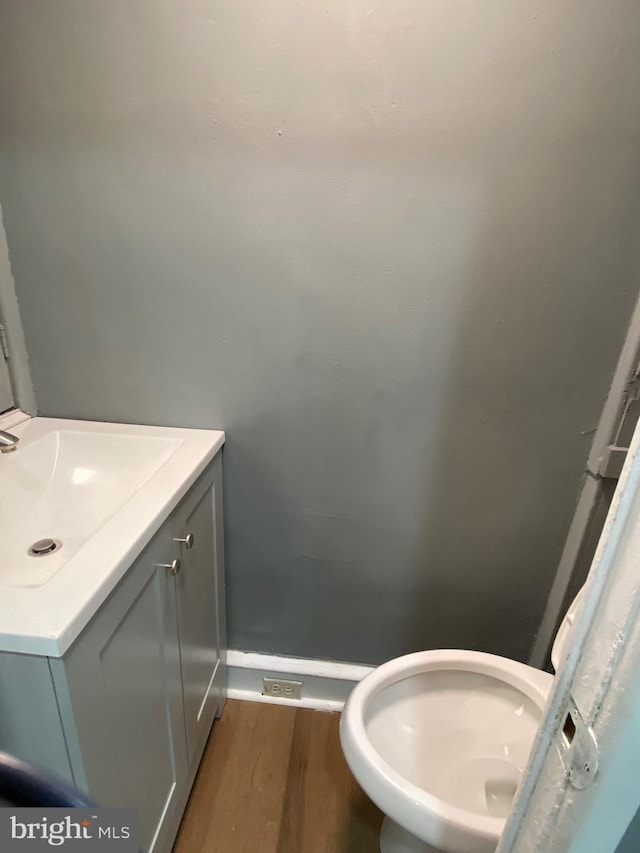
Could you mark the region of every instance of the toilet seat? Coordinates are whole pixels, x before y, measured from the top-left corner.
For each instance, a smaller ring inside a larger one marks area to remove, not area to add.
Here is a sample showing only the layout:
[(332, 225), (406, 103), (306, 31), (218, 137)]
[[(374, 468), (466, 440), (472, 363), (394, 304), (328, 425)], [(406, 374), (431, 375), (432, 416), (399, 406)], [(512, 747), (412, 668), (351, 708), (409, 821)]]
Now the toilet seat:
[[(420, 839), (442, 850), (490, 852), (495, 850), (536, 731), (554, 677), (519, 662), (486, 653), (461, 650), (437, 650), (404, 655), (377, 668), (353, 689), (343, 713), (340, 731), (343, 751), (354, 775), (370, 798), (392, 819)], [(505, 732), (509, 735), (504, 745), (499, 741)]]

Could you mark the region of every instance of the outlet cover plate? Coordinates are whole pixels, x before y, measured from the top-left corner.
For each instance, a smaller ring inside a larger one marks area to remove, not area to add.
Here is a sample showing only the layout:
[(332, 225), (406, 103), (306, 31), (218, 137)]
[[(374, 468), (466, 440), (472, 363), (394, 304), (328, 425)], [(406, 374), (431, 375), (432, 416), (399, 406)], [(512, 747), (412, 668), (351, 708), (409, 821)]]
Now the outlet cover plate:
[(297, 700), (301, 700), (301, 689), (304, 682), (292, 680), (263, 677), (263, 695), (286, 699)]

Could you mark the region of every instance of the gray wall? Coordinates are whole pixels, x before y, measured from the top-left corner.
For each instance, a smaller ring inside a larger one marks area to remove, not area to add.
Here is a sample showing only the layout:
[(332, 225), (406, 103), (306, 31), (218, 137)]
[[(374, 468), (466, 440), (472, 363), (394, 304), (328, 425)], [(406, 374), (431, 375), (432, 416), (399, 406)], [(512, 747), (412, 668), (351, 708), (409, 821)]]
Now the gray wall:
[(544, 2), (517, 0), (351, 0), (347, 3), (208, 0), (0, 0), (0, 196), (42, 414), (226, 428), (226, 451), (230, 644), (236, 648), (370, 662), (422, 647), (466, 646), (525, 658), (538, 624), (575, 501), (579, 479), (637, 289), (640, 190), (638, 8), (635, 0)]

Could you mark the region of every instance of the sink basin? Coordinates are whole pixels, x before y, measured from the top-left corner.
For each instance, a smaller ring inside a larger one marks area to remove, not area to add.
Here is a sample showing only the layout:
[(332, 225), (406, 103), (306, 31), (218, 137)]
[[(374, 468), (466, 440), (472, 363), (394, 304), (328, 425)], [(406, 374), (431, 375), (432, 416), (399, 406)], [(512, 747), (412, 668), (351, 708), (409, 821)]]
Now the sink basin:
[[(27, 443), (21, 443), (15, 452), (2, 458), (0, 479), (0, 586), (31, 587), (43, 585), (65, 564), (104, 522), (120, 508), (182, 444), (179, 439), (58, 429)], [(36, 541), (49, 537), (61, 543), (60, 550), (38, 557), (30, 556), (29, 549)]]
[[(64, 655), (84, 627), (142, 553), (148, 543), (221, 448), (226, 437), (222, 431), (163, 427), (32, 417), (16, 411), (0, 417), (0, 427), (20, 438), (16, 451), (0, 456), (0, 651), (58, 657)], [(165, 558), (169, 563), (175, 554), (169, 547)]]

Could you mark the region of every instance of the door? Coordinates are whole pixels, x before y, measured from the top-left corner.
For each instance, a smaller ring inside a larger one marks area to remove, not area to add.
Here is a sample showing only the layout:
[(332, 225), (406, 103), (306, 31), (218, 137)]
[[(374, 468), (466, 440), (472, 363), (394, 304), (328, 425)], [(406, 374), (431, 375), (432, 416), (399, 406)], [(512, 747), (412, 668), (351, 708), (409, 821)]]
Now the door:
[(584, 582), (612, 497), (629, 445), (630, 434), (638, 421), (640, 406), (640, 298), (636, 304), (629, 328), (620, 354), (606, 401), (590, 449), (581, 490), (536, 640), (529, 661), (530, 666), (542, 668), (548, 663), (550, 650), (555, 633), (571, 601)]
[(7, 361), (7, 354), (6, 341), (4, 328), (0, 318), (0, 414), (14, 406), (14, 400)]
[[(175, 576), (186, 735), (189, 765), (198, 760), (222, 698), (219, 680), (221, 672), (221, 638), (218, 608), (221, 566), (219, 560), (219, 548), (216, 518), (221, 512), (221, 481), (211, 470), (204, 474), (172, 516), (172, 529), (181, 565), (179, 573)], [(214, 462), (214, 470), (220, 472), (220, 457)]]
[(575, 624), (569, 655), (557, 674), (525, 776), (497, 851), (506, 853), (614, 853), (640, 804), (640, 625), (640, 425), (636, 429), (588, 578), (581, 613)]
[(186, 748), (182, 718), (182, 700), (174, 586), (169, 570), (159, 564), (170, 562), (173, 549), (170, 527), (167, 523), (156, 535), (63, 659), (51, 661), (76, 784), (86, 789), (95, 801), (104, 806), (125, 806), (139, 809), (141, 847), (148, 853), (165, 848), (165, 835), (186, 777)]

